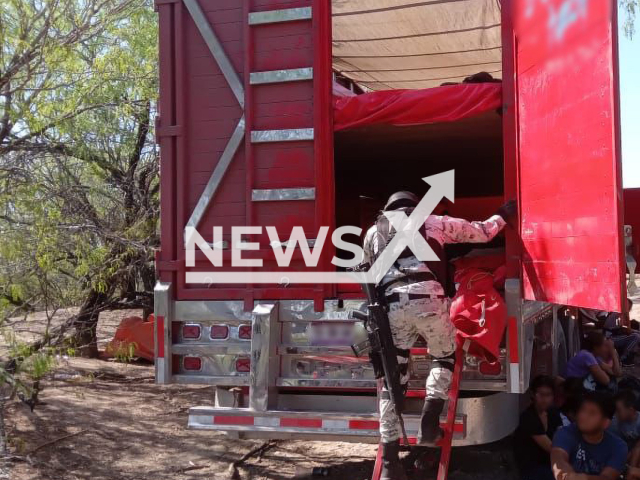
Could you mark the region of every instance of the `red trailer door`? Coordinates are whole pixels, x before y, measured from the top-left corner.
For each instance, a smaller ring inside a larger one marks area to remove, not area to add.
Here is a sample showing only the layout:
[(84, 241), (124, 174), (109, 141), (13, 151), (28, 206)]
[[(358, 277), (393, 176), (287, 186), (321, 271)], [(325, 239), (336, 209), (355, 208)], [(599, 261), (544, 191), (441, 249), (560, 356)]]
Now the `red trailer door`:
[[(230, 271), (232, 227), (254, 227), (253, 231), (242, 237), (242, 241), (258, 244), (258, 250), (244, 252), (244, 256), (264, 265), (244, 269), (273, 270), (276, 265), (265, 227), (274, 226), (281, 240), (289, 239), (294, 226), (301, 227), (309, 239), (314, 239), (321, 226), (333, 226), (333, 190), (330, 5), (324, 0), (156, 0), (160, 31), (160, 113), (156, 132), (161, 146), (162, 205), (161, 248), (157, 264), (160, 280), (173, 283), (176, 300), (217, 300), (244, 299), (248, 309), (256, 299), (313, 298), (321, 307), (323, 298), (329, 296), (331, 285), (269, 285), (198, 280), (187, 281), (188, 273)], [(196, 229), (213, 248), (223, 250), (224, 266), (215, 268), (198, 249), (193, 267), (185, 266), (185, 231), (187, 227)], [(325, 247), (318, 268), (328, 271), (333, 253)], [(292, 263), (292, 270), (305, 268), (297, 250)], [(223, 232), (214, 240), (214, 228)]]
[(505, 80), (514, 79), (514, 87), (506, 90), (505, 106), (513, 121), (514, 146), (518, 169), (524, 298), (618, 312), (623, 308), (625, 271), (623, 251), (621, 169), (620, 164), (617, 32), (615, 0), (511, 0), (511, 9), (505, 8), (506, 22), (513, 20), (512, 36), (505, 35), (505, 64), (514, 63), (506, 69)]

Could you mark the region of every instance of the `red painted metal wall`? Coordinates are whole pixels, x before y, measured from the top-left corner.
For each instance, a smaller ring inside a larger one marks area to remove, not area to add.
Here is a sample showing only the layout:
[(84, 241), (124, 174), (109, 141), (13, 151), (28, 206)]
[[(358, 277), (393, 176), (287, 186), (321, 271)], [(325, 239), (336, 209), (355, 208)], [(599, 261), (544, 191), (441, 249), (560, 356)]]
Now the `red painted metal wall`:
[[(280, 288), (273, 286), (186, 284), (185, 277), (184, 229), (243, 114), (246, 124), (244, 140), (233, 157), (216, 192), (197, 228), (205, 240), (211, 241), (213, 226), (223, 226), (225, 241), (231, 242), (230, 227), (247, 225), (276, 226), (281, 239), (288, 238), (294, 225), (301, 225), (309, 238), (314, 238), (320, 226), (333, 224), (333, 190), (330, 16), (329, 3), (319, 0), (156, 0), (160, 26), (160, 115), (158, 121), (158, 137), (161, 148), (162, 208), (162, 246), (157, 263), (160, 279), (174, 283), (177, 299), (244, 299), (247, 305), (260, 298), (313, 298), (319, 302), (332, 293), (329, 287)], [(314, 67), (313, 79), (287, 83), (251, 84), (250, 73), (305, 68)], [(251, 13), (312, 6), (312, 19), (272, 23), (261, 22), (251, 25), (248, 19)], [(254, 201), (251, 194), (255, 189), (315, 188), (315, 200), (279, 201)], [(314, 129), (313, 141), (252, 143), (252, 131)], [(219, 62), (214, 57), (207, 34), (216, 37), (244, 91), (242, 106)], [(261, 242), (261, 250), (242, 255), (264, 258), (266, 269), (274, 259), (264, 234), (247, 240)], [(198, 250), (195, 271), (210, 271), (213, 267)], [(327, 249), (320, 266), (327, 268), (333, 253)], [(225, 265), (230, 257), (230, 251), (224, 251)], [(294, 260), (293, 268), (302, 268), (299, 260)]]
[[(184, 229), (221, 158), (243, 115), (246, 123), (245, 135), (197, 229), (209, 241), (213, 225), (225, 227), (225, 240), (230, 241), (230, 226), (275, 225), (282, 240), (288, 238), (293, 225), (302, 225), (311, 239), (321, 226), (333, 226), (335, 213), (334, 198), (330, 3), (326, 0), (156, 0), (160, 27), (160, 110), (157, 132), (161, 150), (161, 250), (156, 261), (160, 279), (174, 284), (175, 299), (242, 299), (249, 308), (255, 299), (302, 298), (316, 300), (316, 308), (336, 293), (335, 286), (191, 285), (185, 283)], [(516, 30), (511, 22), (524, 0), (503, 0), (503, 50), (504, 174), (505, 196), (520, 199), (521, 239), (509, 231), (507, 246), (510, 277), (519, 275), (522, 265), (525, 298), (618, 311), (621, 305), (623, 264), (620, 178), (615, 20), (607, 9), (615, 0), (585, 2), (588, 35), (580, 37), (569, 27), (562, 30), (569, 39), (560, 62), (544, 62), (544, 57), (559, 54), (546, 43), (545, 32), (535, 30), (550, 25), (542, 15), (532, 29)], [(289, 83), (252, 84), (249, 73), (313, 67), (313, 79)], [(248, 19), (251, 13), (312, 6), (311, 19), (250, 25)], [(250, 141), (255, 131), (313, 128), (313, 140), (260, 143)], [(315, 188), (313, 200), (255, 202), (254, 190)], [(212, 52), (211, 34), (216, 37), (243, 92), (236, 92)], [(265, 259), (265, 268), (273, 268), (276, 262), (264, 234), (260, 250), (243, 254)], [(332, 249), (326, 247), (318, 269), (331, 270)], [(198, 252), (196, 270), (211, 271), (212, 265)], [(561, 0), (532, 3), (539, 8), (561, 5)], [(300, 254), (295, 254), (293, 269), (302, 268)], [(194, 16), (194, 9), (201, 12), (199, 25)], [(223, 253), (228, 266), (230, 251)]]
[(525, 298), (616, 311), (624, 308), (624, 263), (622, 229), (622, 196), (620, 163), (617, 52), (616, 2), (603, 0), (579, 2), (556, 0), (537, 2), (515, 0), (514, 70), (515, 92), (515, 132), (519, 190), (524, 290)]

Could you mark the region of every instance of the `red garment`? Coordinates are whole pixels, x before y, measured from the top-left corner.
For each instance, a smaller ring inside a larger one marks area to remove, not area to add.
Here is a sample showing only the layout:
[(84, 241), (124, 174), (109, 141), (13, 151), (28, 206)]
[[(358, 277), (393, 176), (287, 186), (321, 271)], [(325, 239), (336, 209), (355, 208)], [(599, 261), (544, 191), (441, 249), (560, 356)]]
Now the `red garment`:
[(479, 269), (468, 269), (457, 274), (455, 281), (461, 285), (452, 301), (450, 312), (451, 319), (458, 331), (459, 339), (472, 341), (469, 350), (470, 354), (492, 363), (498, 360), (500, 352), (500, 346), (507, 324), (506, 306), (501, 296), (494, 287), (494, 276), (487, 272)]
[(419, 125), (442, 122), (453, 122), (499, 108), (502, 103), (502, 83), (468, 83), (418, 90), (387, 90), (354, 96), (334, 97), (334, 131), (364, 126), (382, 124), (400, 126)]

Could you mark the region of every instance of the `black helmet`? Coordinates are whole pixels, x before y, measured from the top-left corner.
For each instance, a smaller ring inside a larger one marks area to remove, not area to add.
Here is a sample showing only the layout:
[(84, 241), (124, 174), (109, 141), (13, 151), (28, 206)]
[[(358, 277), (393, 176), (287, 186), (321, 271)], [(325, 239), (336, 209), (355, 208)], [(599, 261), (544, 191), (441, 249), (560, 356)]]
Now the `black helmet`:
[(385, 204), (384, 210), (393, 210), (405, 207), (415, 207), (419, 204), (419, 199), (416, 195), (411, 192), (407, 191), (400, 191), (391, 195), (388, 200), (386, 206)]

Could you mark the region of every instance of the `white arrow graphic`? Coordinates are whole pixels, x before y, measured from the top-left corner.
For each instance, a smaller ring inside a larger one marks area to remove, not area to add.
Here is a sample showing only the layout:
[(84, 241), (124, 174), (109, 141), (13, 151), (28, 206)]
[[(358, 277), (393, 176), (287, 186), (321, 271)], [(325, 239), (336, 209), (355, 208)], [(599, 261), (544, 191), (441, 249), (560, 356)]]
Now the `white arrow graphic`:
[(419, 231), (424, 223), (443, 197), (454, 202), (454, 170), (423, 178), (431, 187), (409, 217), (402, 212), (384, 212), (397, 232), (393, 239), (367, 272), (338, 271), (328, 272), (308, 271), (222, 271), (218, 270), (209, 272), (193, 271), (186, 272), (185, 279), (187, 283), (208, 284), (222, 283), (229, 284), (261, 283), (272, 284), (310, 284), (367, 283), (378, 284), (399, 257), (403, 250), (408, 246), (420, 261), (435, 261), (439, 260)]
[(409, 217), (402, 212), (383, 212), (397, 231), (393, 239), (367, 272), (367, 283), (378, 284), (393, 265), (407, 245), (420, 261), (438, 261), (439, 259), (419, 232), (420, 228), (429, 216), (444, 197), (454, 202), (455, 181), (454, 170), (423, 178), (431, 187), (427, 193), (422, 199)]

